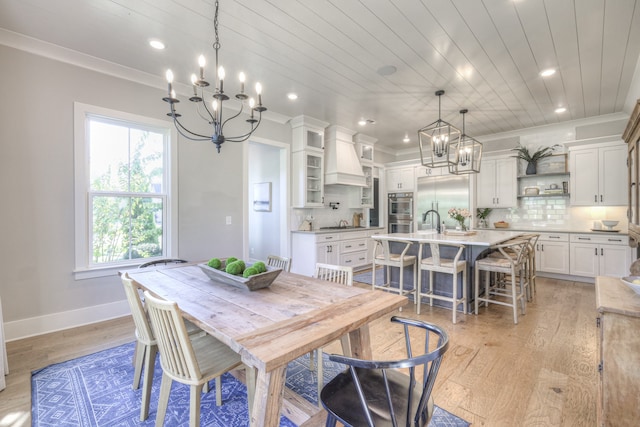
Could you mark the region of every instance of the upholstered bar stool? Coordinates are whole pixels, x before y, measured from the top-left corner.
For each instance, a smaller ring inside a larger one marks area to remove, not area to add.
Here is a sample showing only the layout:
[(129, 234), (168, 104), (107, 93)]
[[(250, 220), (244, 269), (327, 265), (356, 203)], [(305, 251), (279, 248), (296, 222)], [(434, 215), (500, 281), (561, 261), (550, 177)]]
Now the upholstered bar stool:
[[(490, 303), (512, 307), (514, 323), (518, 324), (518, 311), (517, 306), (519, 301), (521, 308), (523, 316), (526, 311), (526, 298), (524, 285), (528, 240), (520, 239), (506, 243), (492, 246), (493, 255), (475, 261), (475, 284), (474, 288), (475, 306), (475, 313), (479, 315), (479, 304), (484, 302), (487, 307)], [(503, 282), (502, 288), (497, 274), (492, 282), (491, 277), (491, 272), (503, 274), (510, 279)], [(484, 291), (481, 295), (480, 289), (480, 272), (485, 272)]]
[[(467, 304), (468, 300), (467, 291), (467, 261), (460, 259), (464, 251), (465, 247), (457, 244), (421, 243), (420, 246), (418, 259), (420, 260), (419, 265), (417, 294), (417, 313), (420, 314), (421, 298), (422, 296), (429, 298), (429, 305), (433, 306), (433, 299), (447, 301), (452, 303), (452, 323), (456, 323), (457, 308), (461, 303), (463, 307), (463, 313), (467, 315)], [(434, 273), (444, 273), (452, 275), (452, 296), (438, 295), (434, 293)], [(452, 258), (441, 258), (441, 250), (446, 248), (457, 249), (456, 255)], [(429, 271), (429, 281), (428, 290), (423, 291), (422, 286), (422, 271)], [(458, 274), (462, 272), (462, 297), (458, 298)], [(423, 259), (423, 249), (427, 244), (430, 248), (431, 256)]]
[[(416, 256), (407, 254), (413, 242), (405, 240), (378, 236), (371, 237), (376, 241), (373, 252), (373, 259), (372, 290), (379, 289), (396, 293), (403, 296), (414, 295), (414, 303), (417, 303), (416, 288), (417, 290), (417, 279)], [(404, 284), (404, 268), (412, 265), (413, 273), (413, 281), (414, 287), (411, 289), (405, 289)], [(382, 266), (386, 268), (386, 282), (382, 284), (377, 284), (375, 271), (378, 266)], [(398, 288), (391, 286), (391, 267), (399, 268), (399, 281)], [(401, 251), (392, 252), (391, 247), (391, 243), (396, 243), (398, 246), (405, 245)]]

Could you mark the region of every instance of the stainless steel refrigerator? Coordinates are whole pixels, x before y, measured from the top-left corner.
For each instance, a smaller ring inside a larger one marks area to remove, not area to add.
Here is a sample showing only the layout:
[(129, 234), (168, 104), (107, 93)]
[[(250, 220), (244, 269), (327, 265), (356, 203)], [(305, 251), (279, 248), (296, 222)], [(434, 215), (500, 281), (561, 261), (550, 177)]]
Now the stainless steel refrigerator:
[[(448, 217), (448, 211), (450, 208), (469, 209), (469, 175), (462, 175), (445, 174), (440, 176), (429, 176), (419, 177), (417, 181), (418, 185), (415, 203), (416, 209), (414, 218), (416, 219), (416, 230), (420, 230), (436, 228), (436, 217), (433, 213), (428, 215), (425, 222), (422, 221), (424, 212), (433, 209), (439, 213), (441, 224), (443, 220), (447, 228), (454, 228), (457, 224), (454, 220)], [(472, 212), (472, 217), (467, 220), (467, 226), (471, 226), (475, 216)]]

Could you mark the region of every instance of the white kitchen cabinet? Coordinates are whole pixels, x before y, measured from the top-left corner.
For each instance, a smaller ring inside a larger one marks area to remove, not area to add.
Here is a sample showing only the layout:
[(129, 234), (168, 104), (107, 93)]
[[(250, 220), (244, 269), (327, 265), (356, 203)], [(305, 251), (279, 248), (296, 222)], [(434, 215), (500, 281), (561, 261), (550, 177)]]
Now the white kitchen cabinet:
[(602, 146), (581, 148), (570, 148), (569, 154), (571, 179), (570, 183), (571, 191), (570, 202), (572, 206), (615, 206), (627, 204), (627, 169), (626, 165), (627, 153), (627, 146), (622, 143), (613, 143)]
[(292, 206), (298, 208), (323, 207), (324, 199), (324, 173), (325, 169), (324, 158), (324, 129), (328, 123), (304, 116), (297, 116), (290, 121), (292, 129), (292, 173), (291, 184)]
[(350, 266), (356, 269), (370, 266), (372, 262), (369, 254), (372, 253), (371, 235), (380, 233), (382, 229), (368, 230), (363, 228), (333, 233), (292, 233), (292, 261), (291, 272), (308, 276), (314, 276), (316, 263), (324, 263), (337, 265)]
[(391, 193), (400, 191), (405, 192), (414, 190), (415, 184), (414, 167), (407, 167), (405, 168), (396, 168), (387, 170), (386, 174), (387, 192)]
[(537, 271), (561, 274), (569, 274), (570, 269), (569, 264), (570, 255), (569, 246), (569, 235), (566, 233), (541, 233), (536, 244), (536, 267)]
[(477, 175), (477, 182), (476, 193), (477, 207), (503, 208), (514, 207), (517, 205), (517, 163), (515, 158), (509, 157), (502, 157), (493, 159), (483, 159), (480, 172)]
[(315, 272), (315, 266), (317, 262), (333, 264), (338, 264), (339, 248), (340, 233), (323, 233), (319, 234), (313, 233), (292, 233), (292, 249), (291, 272), (311, 277)]
[[(332, 243), (321, 243), (316, 246), (316, 262), (335, 265), (339, 265), (339, 244), (336, 242)], [(311, 273), (312, 276), (315, 273)]]
[(361, 164), (365, 164), (372, 165), (374, 162), (374, 146), (378, 139), (359, 133), (353, 136), (353, 140), (356, 144), (357, 153), (360, 160)]
[(312, 207), (323, 207), (324, 199), (324, 159), (322, 153), (306, 151), (300, 151), (292, 153), (293, 166), (292, 183), (292, 203), (293, 207), (301, 208)]
[(365, 179), (365, 185), (359, 189), (359, 201), (353, 208), (373, 208), (374, 204), (373, 190), (374, 160), (374, 146), (377, 141), (377, 139), (359, 133), (353, 136), (353, 140), (356, 144), (356, 148)]
[(289, 121), (292, 128), (292, 151), (312, 151), (322, 153), (324, 149), (324, 130), (330, 123), (325, 122), (305, 116), (296, 116)]
[(433, 168), (426, 167), (421, 165), (415, 168), (415, 174), (416, 178), (425, 177), (423, 176), (432, 177), (450, 174), (447, 167)]
[(365, 208), (372, 208), (374, 205), (373, 182), (373, 165), (362, 164), (362, 167), (365, 178), (365, 186), (360, 188), (360, 207)]
[(628, 236), (610, 236), (595, 234), (571, 234), (570, 239), (570, 274), (578, 276), (594, 277), (601, 275), (620, 277), (628, 275), (630, 266), (632, 261), (632, 251), (628, 244)]
[(339, 248), (339, 265), (346, 266), (350, 266), (354, 268), (367, 264), (367, 252), (369, 235), (367, 231), (359, 231), (355, 232), (347, 232), (342, 234)]

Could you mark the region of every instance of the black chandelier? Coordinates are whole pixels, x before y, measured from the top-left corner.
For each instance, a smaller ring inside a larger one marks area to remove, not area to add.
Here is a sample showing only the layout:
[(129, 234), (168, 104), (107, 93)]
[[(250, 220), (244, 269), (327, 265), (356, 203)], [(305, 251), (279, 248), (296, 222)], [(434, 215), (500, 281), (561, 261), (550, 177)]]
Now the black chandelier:
[[(218, 18), (219, 2), (216, 0), (214, 21), (215, 41), (213, 45), (215, 52), (215, 69), (217, 73), (216, 86), (210, 108), (206, 103), (204, 89), (210, 85), (204, 78), (204, 70), (206, 63), (205, 56), (199, 55), (199, 76), (192, 74), (191, 81), (193, 88), (193, 95), (188, 99), (196, 104), (196, 110), (198, 115), (213, 127), (213, 135), (203, 135), (188, 129), (179, 121), (181, 115), (176, 110), (176, 104), (180, 102), (176, 97), (175, 92), (172, 88), (173, 74), (171, 70), (167, 70), (166, 77), (168, 84), (168, 96), (162, 99), (169, 103), (170, 111), (167, 115), (173, 118), (174, 124), (179, 134), (190, 140), (197, 141), (210, 141), (214, 143), (219, 154), (221, 146), (225, 141), (240, 142), (247, 140), (258, 127), (261, 122), (261, 114), (268, 109), (263, 106), (261, 96), (262, 88), (259, 82), (255, 84), (257, 103), (244, 92), (245, 86), (245, 73), (239, 73), (240, 87), (240, 92), (234, 96), (240, 103), (240, 108), (237, 114), (225, 119), (223, 117), (223, 102), (231, 99), (224, 93), (224, 84), (225, 72), (223, 67), (219, 65), (219, 50), (221, 46), (219, 41), (218, 26)], [(227, 123), (242, 114), (246, 103), (250, 111), (250, 117), (246, 121), (250, 127), (247, 133), (237, 136), (228, 137), (224, 135), (224, 128)], [(253, 114), (257, 113), (257, 120)]]
[(460, 141), (461, 131), (457, 128), (449, 123), (441, 119), (441, 97), (446, 92), (443, 90), (439, 90), (434, 93), (438, 98), (438, 119), (430, 124), (422, 128), (418, 131), (419, 145), (422, 165), (430, 168), (434, 168), (455, 166), (458, 162), (458, 157), (459, 153), (457, 148)]

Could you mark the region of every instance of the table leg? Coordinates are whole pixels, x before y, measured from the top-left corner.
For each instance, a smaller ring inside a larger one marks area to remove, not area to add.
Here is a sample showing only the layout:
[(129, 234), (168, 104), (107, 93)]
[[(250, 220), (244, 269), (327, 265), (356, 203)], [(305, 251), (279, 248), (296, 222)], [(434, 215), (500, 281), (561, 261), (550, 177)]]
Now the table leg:
[(351, 347), (351, 357), (362, 359), (371, 360), (372, 356), (370, 336), (369, 329), (368, 325), (362, 325), (359, 329), (349, 332), (349, 339)]
[(269, 372), (262, 370), (257, 370), (257, 374), (255, 388), (255, 394), (253, 400), (253, 408), (250, 415), (251, 418), (250, 427), (277, 427), (280, 423), (280, 417), (286, 373), (286, 365), (277, 368)]

